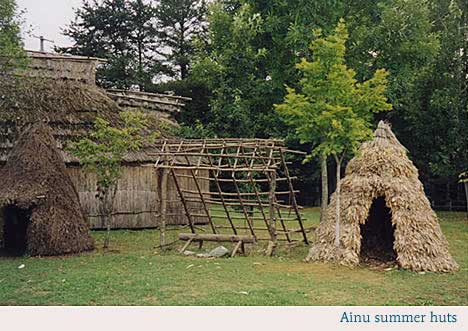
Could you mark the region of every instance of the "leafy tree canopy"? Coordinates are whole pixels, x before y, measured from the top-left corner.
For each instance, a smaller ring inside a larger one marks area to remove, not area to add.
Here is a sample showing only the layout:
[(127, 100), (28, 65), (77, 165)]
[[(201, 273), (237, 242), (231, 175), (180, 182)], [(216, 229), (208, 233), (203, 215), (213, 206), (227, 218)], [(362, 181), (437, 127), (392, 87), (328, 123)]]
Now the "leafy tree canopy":
[(89, 137), (83, 138), (77, 142), (70, 143), (68, 148), (80, 161), (86, 171), (97, 173), (97, 184), (99, 192), (104, 192), (115, 185), (120, 176), (121, 166), (124, 157), (128, 152), (137, 151), (142, 147), (145, 142), (150, 142), (159, 135), (147, 136), (143, 133), (147, 128), (148, 120), (144, 113), (138, 112), (121, 112), (120, 115), (123, 124), (121, 128), (112, 126), (109, 122), (101, 118), (96, 118), (94, 126), (94, 130), (90, 132)]
[(0, 3), (0, 75), (5, 74), (16, 68), (24, 66), (26, 63), (26, 55), (23, 50), (23, 45), (20, 34), (20, 20), (15, 0), (2, 0)]
[(317, 154), (322, 156), (341, 155), (354, 152), (363, 141), (371, 137), (371, 127), (374, 113), (391, 110), (391, 107), (384, 94), (388, 84), (387, 79), (388, 74), (384, 69), (380, 69), (375, 72), (372, 78), (361, 83), (356, 80), (354, 70), (347, 67), (345, 62), (346, 42), (349, 37), (343, 20), (341, 20), (333, 33), (323, 39), (319, 30), (316, 34), (317, 38), (311, 44), (312, 62), (304, 58), (296, 67), (304, 74), (299, 84), (301, 90), (298, 94), (294, 88), (288, 88), (285, 103), (276, 106), (278, 111), (295, 130), (302, 143), (313, 143), (315, 147), (309, 158)]
[(219, 136), (259, 137), (272, 135), (279, 126), (278, 118), (272, 110), (271, 100), (274, 96), (274, 91), (271, 79), (265, 67), (267, 49), (257, 47), (259, 38), (263, 32), (263, 18), (257, 13), (253, 12), (251, 5), (243, 4), (232, 13), (230, 3), (218, 3), (211, 4), (209, 14), (209, 46), (199, 53), (192, 72), (193, 79), (205, 82), (212, 91), (210, 109), (212, 121), (206, 125)]

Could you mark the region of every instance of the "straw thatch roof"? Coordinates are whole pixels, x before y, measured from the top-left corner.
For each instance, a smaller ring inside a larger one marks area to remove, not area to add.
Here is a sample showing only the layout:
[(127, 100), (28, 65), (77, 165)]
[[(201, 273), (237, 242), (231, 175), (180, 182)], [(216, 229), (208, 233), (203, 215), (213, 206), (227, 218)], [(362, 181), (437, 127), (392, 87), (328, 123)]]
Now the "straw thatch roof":
[(35, 77), (50, 78), (56, 80), (72, 80), (84, 82), (84, 83), (94, 85), (97, 65), (106, 62), (106, 60), (92, 57), (88, 57), (64, 54), (60, 54), (41, 52), (26, 50), (26, 53), (29, 58), (28, 69), (22, 72), (22, 75), (30, 77)]
[[(341, 181), (341, 215), (340, 246), (337, 250), (334, 245), (335, 225), (336, 192), (332, 195), (325, 222), (320, 225), (316, 231), (316, 240), (306, 260), (311, 261), (333, 261), (347, 265), (357, 265), (362, 259), (361, 252), (363, 235), (362, 229), (369, 221), (369, 214), (374, 201), (379, 198), (383, 198), (389, 211), (390, 232), (393, 226), (393, 249), (397, 263), (403, 268), (419, 271), (452, 272), (458, 269), (458, 265), (450, 255), (447, 242), (440, 228), (437, 217), (425, 195), (422, 183), (418, 180), (418, 171), (407, 155), (407, 151), (396, 138), (388, 124), (380, 122), (372, 140), (363, 144), (357, 156), (350, 161), (347, 167), (345, 176)], [(381, 214), (376, 220), (377, 224), (384, 221), (385, 215)], [(387, 231), (381, 227), (381, 231)]]
[[(58, 255), (86, 251), (94, 248), (94, 243), (89, 233), (89, 226), (84, 216), (79, 203), (78, 195), (69, 177), (62, 157), (56, 148), (56, 143), (49, 128), (45, 124), (40, 123), (33, 126), (20, 136), (4, 167), (0, 171), (0, 211), (13, 207), (23, 211), (27, 211), (31, 215), (21, 221), (27, 223), (26, 238), (26, 253), (30, 255)], [(7, 216), (2, 212), (0, 219), (4, 222), (8, 222)]]
[[(93, 85), (87, 84), (73, 80), (53, 80), (45, 78), (30, 78), (24, 77), (17, 79), (10, 77), (12, 79), (0, 79), (0, 164), (5, 162), (8, 154), (21, 131), (23, 126), (40, 121), (47, 122), (51, 129), (54, 137), (66, 163), (77, 163), (77, 159), (63, 150), (68, 141), (78, 139), (86, 135), (92, 129), (96, 117), (101, 117), (117, 127), (120, 123), (119, 113), (124, 110), (107, 95), (105, 91)], [(125, 162), (154, 162), (155, 158), (142, 151), (126, 155)], [(148, 115), (150, 131), (161, 131), (164, 136), (169, 136), (162, 125), (157, 113), (152, 113)]]

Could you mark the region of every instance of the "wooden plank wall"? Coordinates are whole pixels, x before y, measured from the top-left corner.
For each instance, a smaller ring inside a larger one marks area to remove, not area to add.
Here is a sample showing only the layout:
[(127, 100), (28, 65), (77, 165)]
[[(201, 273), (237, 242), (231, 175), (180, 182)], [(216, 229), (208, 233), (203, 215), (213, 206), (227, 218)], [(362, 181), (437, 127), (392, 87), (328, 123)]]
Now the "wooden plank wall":
[[(112, 223), (114, 228), (126, 228), (130, 229), (153, 228), (158, 226), (159, 219), (158, 215), (159, 205), (159, 190), (160, 176), (158, 171), (154, 167), (130, 166), (124, 166), (122, 172), (122, 176), (119, 181), (115, 199), (114, 210), (115, 215)], [(77, 189), (82, 207), (89, 220), (92, 229), (100, 229), (104, 228), (99, 217), (99, 201), (96, 197), (96, 177), (94, 174), (85, 172), (80, 167), (68, 167), (69, 174)], [(167, 209), (168, 215), (167, 220), (167, 224), (187, 224), (188, 220), (184, 213), (183, 205), (177, 192), (172, 176), (169, 176), (167, 198)], [(194, 190), (195, 185), (192, 179), (188, 178), (184, 178), (180, 181), (183, 188)], [(196, 204), (192, 206), (200, 215), (204, 212), (201, 204)], [(200, 224), (207, 223), (206, 217), (199, 217), (195, 221)], [(203, 190), (210, 190), (207, 182)]]
[(31, 57), (29, 67), (23, 74), (29, 77), (35, 77), (59, 79), (67, 79), (81, 81), (91, 85), (95, 85), (96, 69), (97, 61), (91, 60), (74, 61), (73, 59), (58, 59), (43, 57)]

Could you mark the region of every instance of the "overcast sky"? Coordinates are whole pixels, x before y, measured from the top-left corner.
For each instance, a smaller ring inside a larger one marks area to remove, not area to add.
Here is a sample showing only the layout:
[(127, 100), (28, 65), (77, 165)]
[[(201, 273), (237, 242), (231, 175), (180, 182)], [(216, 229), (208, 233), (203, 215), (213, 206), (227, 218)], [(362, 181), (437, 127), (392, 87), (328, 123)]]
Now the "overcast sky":
[(71, 22), (74, 16), (74, 8), (80, 7), (82, 0), (17, 0), (18, 7), (27, 11), (24, 16), (25, 22), (25, 30), (29, 28), (33, 31), (30, 35), (23, 33), (25, 48), (29, 50), (39, 50), (39, 40), (32, 37), (31, 35), (41, 36), (54, 41), (55, 44), (46, 43), (46, 51), (52, 50), (54, 44), (60, 46), (69, 46), (73, 43), (69, 39), (61, 34), (61, 29)]

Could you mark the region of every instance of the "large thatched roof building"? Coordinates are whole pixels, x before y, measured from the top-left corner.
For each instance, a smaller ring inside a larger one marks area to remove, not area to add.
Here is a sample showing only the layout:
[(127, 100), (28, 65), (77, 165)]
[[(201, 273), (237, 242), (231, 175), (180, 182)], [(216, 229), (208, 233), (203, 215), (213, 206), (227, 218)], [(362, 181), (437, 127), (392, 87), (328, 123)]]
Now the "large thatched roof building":
[[(92, 228), (104, 228), (99, 213), (99, 201), (96, 196), (96, 175), (82, 171), (77, 159), (68, 153), (65, 148), (68, 142), (86, 136), (93, 127), (96, 117), (100, 117), (117, 126), (121, 125), (119, 112), (133, 110), (143, 111), (148, 117), (151, 131), (159, 130), (164, 138), (170, 136), (166, 128), (171, 125), (177, 125), (174, 116), (186, 102), (188, 98), (117, 90), (106, 91), (97, 87), (94, 83), (95, 73), (99, 59), (33, 52), (28, 52), (32, 59), (30, 67), (20, 80), (13, 77), (0, 77), (0, 168), (6, 163), (8, 156), (24, 127), (38, 121), (46, 122), (51, 129), (59, 151), (66, 163), (67, 170), (79, 194), (80, 202)], [(138, 152), (130, 153), (125, 156), (121, 180), (119, 181), (115, 199), (113, 228), (149, 228), (158, 226), (158, 209), (160, 197), (159, 187), (160, 175), (152, 166), (158, 157), (150, 155), (153, 150), (149, 147)], [(173, 181), (169, 181), (167, 193), (168, 207), (168, 224), (187, 224), (187, 220)], [(193, 181), (188, 178), (181, 183), (184, 189), (195, 189)], [(208, 219), (201, 217), (195, 222), (206, 223)], [(201, 210), (202, 206), (194, 203), (193, 208)]]
[(58, 255), (86, 251), (94, 248), (94, 243), (89, 233), (89, 226), (80, 206), (78, 195), (73, 184), (66, 171), (63, 159), (56, 147), (56, 143), (48, 127), (40, 122), (25, 132), (18, 140), (6, 164), (0, 171), (0, 242), (3, 247), (17, 254), (42, 255)]
[(387, 124), (380, 122), (372, 141), (363, 144), (357, 156), (348, 163), (346, 175), (341, 182), (341, 205), (340, 246), (337, 250), (334, 245), (335, 233), (335, 221), (336, 193), (332, 195), (325, 222), (320, 225), (316, 232), (316, 240), (307, 257), (308, 261), (333, 261), (348, 265), (356, 265), (364, 259), (376, 259), (382, 261), (395, 261), (403, 268), (419, 271), (452, 272), (458, 269), (458, 265), (450, 255), (447, 242), (440, 228), (437, 217), (426, 198), (422, 184), (418, 178), (418, 171), (407, 155), (407, 151), (399, 142)]

